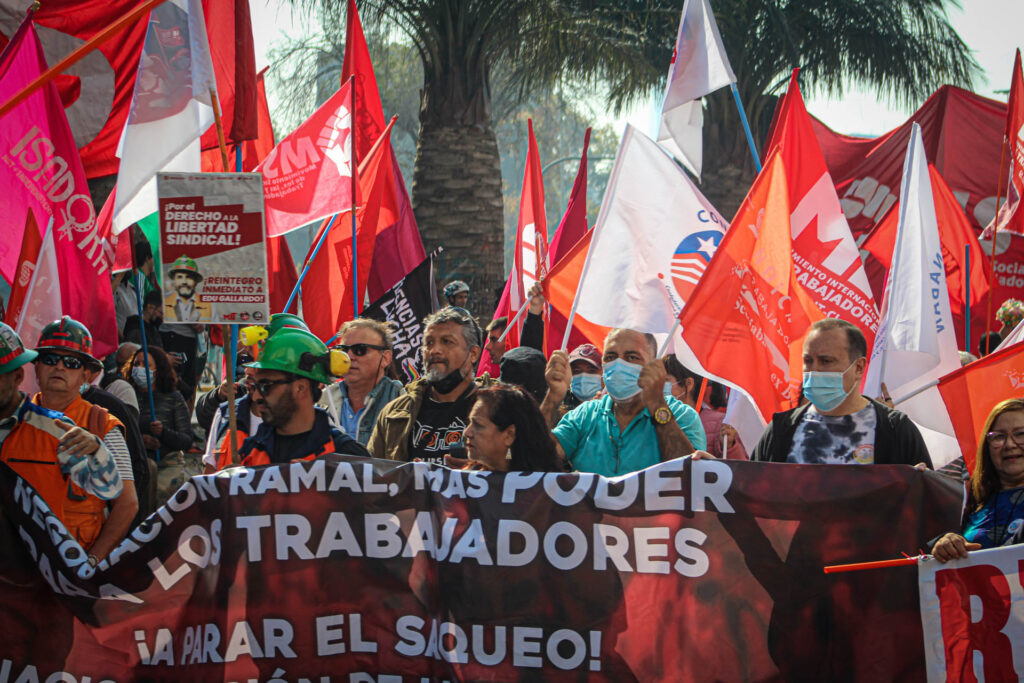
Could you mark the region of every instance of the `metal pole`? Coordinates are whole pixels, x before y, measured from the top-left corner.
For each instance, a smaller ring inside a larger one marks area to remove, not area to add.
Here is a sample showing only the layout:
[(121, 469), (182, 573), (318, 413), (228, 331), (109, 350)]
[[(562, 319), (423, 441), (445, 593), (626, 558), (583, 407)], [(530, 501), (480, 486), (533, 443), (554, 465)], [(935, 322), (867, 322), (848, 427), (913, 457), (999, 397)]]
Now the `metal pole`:
[[(136, 287), (136, 295), (139, 317), (139, 322), (146, 379), (146, 384), (148, 400), (151, 422), (155, 420), (155, 406), (152, 391), (152, 379), (148, 364), (148, 347), (145, 329), (145, 322), (142, 317), (144, 305), (141, 292), (143, 279), (139, 265), (136, 260), (134, 237), (130, 230), (128, 236), (131, 241), (131, 250), (133, 267), (135, 271)], [(156, 462), (160, 461), (160, 450), (156, 448)]]
[(762, 167), (746, 114), (735, 83), (731, 83), (730, 87), (732, 94), (740, 115), (742, 124), (753, 159), (757, 173), (761, 173)]
[(965, 301), (964, 305), (965, 319), (965, 351), (971, 353), (971, 347), (970, 343), (971, 335), (971, 311), (970, 282), (970, 244), (964, 244), (965, 258), (965, 268), (966, 272), (965, 279)]

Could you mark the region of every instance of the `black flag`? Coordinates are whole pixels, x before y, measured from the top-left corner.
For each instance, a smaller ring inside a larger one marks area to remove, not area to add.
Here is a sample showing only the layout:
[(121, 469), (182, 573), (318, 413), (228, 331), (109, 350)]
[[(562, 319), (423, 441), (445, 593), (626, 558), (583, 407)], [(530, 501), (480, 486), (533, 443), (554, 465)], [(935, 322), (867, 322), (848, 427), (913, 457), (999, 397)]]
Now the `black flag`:
[(407, 383), (419, 377), (422, 373), (420, 350), (422, 339), (422, 319), (439, 308), (432, 266), (433, 253), (363, 311), (362, 316), (393, 323), (393, 365), (399, 379)]

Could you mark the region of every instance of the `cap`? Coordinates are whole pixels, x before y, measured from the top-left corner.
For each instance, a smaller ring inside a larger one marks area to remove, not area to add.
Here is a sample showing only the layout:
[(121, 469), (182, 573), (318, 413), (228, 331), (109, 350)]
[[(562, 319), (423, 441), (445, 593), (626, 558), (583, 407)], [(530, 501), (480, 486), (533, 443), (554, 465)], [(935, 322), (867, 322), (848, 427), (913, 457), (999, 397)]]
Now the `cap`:
[(602, 354), (593, 344), (582, 344), (574, 349), (569, 355), (568, 358), (570, 365), (575, 361), (584, 361), (590, 364), (598, 370), (602, 370)]
[(0, 374), (6, 374), (13, 371), (36, 358), (39, 354), (33, 350), (26, 350), (17, 333), (8, 325), (0, 322)]

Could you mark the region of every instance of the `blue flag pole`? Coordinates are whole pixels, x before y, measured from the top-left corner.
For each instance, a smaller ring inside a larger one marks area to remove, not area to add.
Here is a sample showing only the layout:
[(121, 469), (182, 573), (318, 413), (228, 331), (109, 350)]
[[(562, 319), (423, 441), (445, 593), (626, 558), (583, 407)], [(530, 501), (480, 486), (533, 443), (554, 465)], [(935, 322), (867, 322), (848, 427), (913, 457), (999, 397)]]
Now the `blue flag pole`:
[(965, 256), (965, 268), (966, 272), (965, 281), (965, 296), (964, 305), (965, 327), (965, 351), (971, 352), (970, 338), (971, 336), (971, 313), (970, 309), (971, 305), (970, 290), (970, 244), (964, 244)]
[(748, 144), (752, 155), (755, 167), (757, 173), (761, 173), (762, 167), (746, 114), (735, 83), (731, 83), (730, 88), (739, 113)]

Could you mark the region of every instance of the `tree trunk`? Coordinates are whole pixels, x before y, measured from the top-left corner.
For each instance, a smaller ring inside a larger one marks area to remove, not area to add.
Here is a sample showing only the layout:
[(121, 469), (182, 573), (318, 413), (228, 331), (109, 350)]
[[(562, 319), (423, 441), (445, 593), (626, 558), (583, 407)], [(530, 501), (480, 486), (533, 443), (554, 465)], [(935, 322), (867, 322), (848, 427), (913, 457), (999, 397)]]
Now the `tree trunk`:
[(435, 263), (435, 277), (439, 287), (453, 279), (465, 280), (470, 287), (469, 309), (483, 320), (489, 320), (505, 281), (503, 257), (503, 203), (500, 158), (495, 133), (491, 124), (487, 67), (478, 60), (456, 59), (446, 54), (444, 64), (434, 67), (424, 64), (424, 87), (421, 93), (420, 126), (413, 178), (412, 199), (414, 212), (428, 253), (440, 245), (446, 250)]
[(503, 256), (503, 211), (500, 160), (494, 130), (489, 126), (431, 126), (421, 125), (415, 162), (412, 199), (414, 212), (428, 253), (441, 244), (445, 250), (435, 264), (435, 277), (439, 287), (455, 278), (466, 281), (471, 289), (469, 309), (483, 320), (489, 320), (504, 283)]

